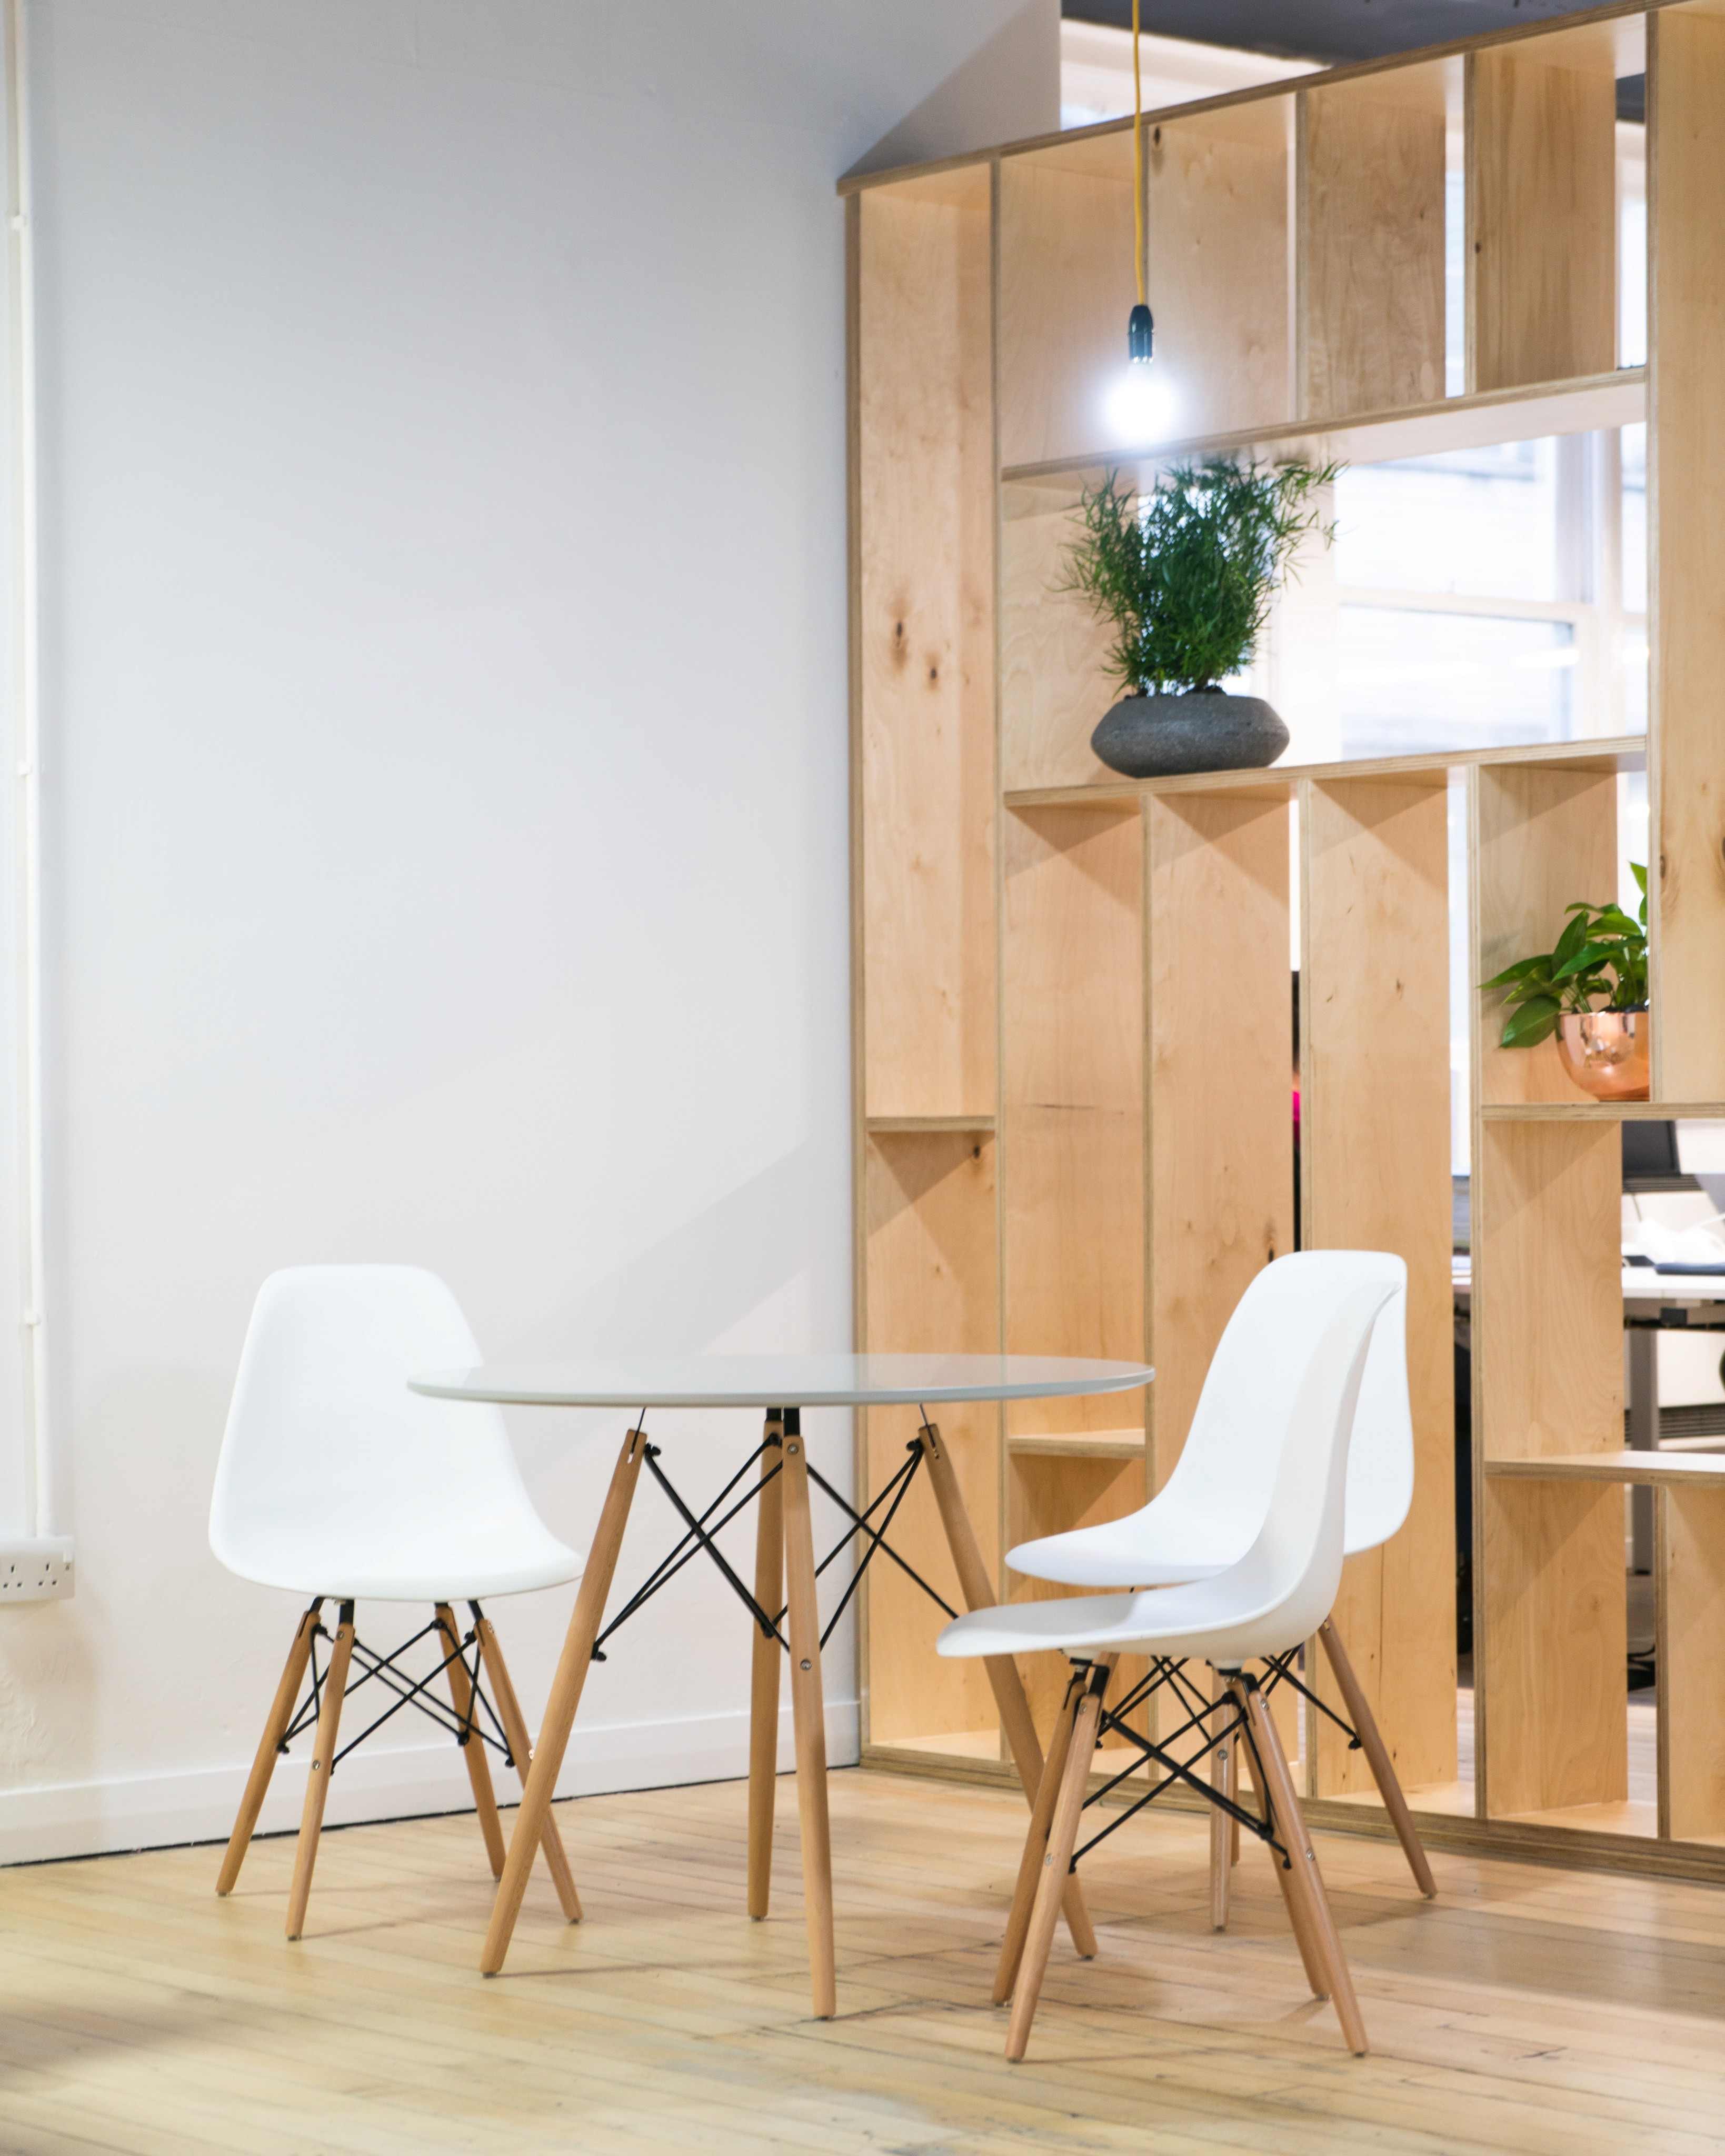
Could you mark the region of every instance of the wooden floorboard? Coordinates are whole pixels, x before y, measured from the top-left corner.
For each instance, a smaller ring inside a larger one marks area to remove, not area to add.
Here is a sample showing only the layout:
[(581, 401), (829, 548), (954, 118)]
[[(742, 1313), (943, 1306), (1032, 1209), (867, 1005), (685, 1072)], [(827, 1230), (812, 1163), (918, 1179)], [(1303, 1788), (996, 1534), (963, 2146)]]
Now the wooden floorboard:
[(1308, 1999), (1268, 1861), (1248, 1846), (1225, 1938), (1209, 1930), (1205, 1826), (1185, 1814), (1129, 1823), (1083, 1867), (1103, 1953), (1084, 1964), (1058, 1943), (1026, 2062), (1004, 2063), (1004, 2015), (987, 1997), (1026, 1813), (1011, 1792), (850, 1771), (832, 1776), (840, 2015), (827, 2025), (809, 2019), (793, 1791), (782, 1787), (773, 1917), (754, 1926), (743, 1916), (745, 1794), (737, 1784), (590, 1799), (558, 1807), (588, 1921), (565, 1925), (542, 1871), (533, 1882), (505, 1974), (477, 1975), (492, 1886), (470, 1817), (347, 1830), (325, 1837), (305, 1939), (282, 1938), (292, 1841), (258, 1842), (232, 1899), (215, 1900), (216, 1849), (178, 1850), (0, 1872), (0, 2156), (535, 2156), (799, 2151), (872, 2156), (1725, 2156), (1725, 1889), (1439, 1854), (1437, 1902), (1420, 1902), (1394, 1844), (1327, 1834), (1316, 1839), (1375, 2050), (1363, 2061), (1345, 2055), (1331, 2010)]

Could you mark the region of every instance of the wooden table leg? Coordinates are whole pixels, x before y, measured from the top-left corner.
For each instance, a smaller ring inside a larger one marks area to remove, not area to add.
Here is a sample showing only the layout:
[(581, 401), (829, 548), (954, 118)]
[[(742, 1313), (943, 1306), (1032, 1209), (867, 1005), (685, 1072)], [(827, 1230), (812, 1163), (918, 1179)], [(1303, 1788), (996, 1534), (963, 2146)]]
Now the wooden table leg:
[[(948, 1454), (936, 1425), (921, 1427), (918, 1435), (967, 1609), (996, 1607), (998, 1601)], [(1043, 1773), (1043, 1754), (1016, 1661), (1010, 1656), (984, 1657), (984, 1664), (1009, 1749), (1028, 1803), (1034, 1814)], [(1077, 1953), (1085, 1959), (1096, 1957), (1098, 1945), (1079, 1880), (1070, 1874), (1064, 1881), (1061, 1905)]]
[(818, 2019), (832, 2019), (836, 2011), (833, 1902), (819, 1613), (807, 1466), (798, 1409), (789, 1408), (785, 1415), (783, 1512), (793, 1707), (795, 1729), (798, 1793), (814, 2012)]
[(482, 1974), (495, 1975), (503, 1964), (547, 1820), (597, 1638), (646, 1445), (644, 1432), (628, 1431), (617, 1461), (579, 1589), (516, 1818), (481, 1958)]
[[(747, 1910), (752, 1921), (764, 1920), (769, 1908), (778, 1755), (780, 1663), (783, 1651), (778, 1639), (763, 1634), (757, 1625), (752, 1643), (747, 1851)], [(783, 1578), (783, 1414), (769, 1410), (764, 1430), (765, 1449), (760, 1463), (762, 1486), (757, 1501), (755, 1601), (775, 1617), (781, 1608)]]

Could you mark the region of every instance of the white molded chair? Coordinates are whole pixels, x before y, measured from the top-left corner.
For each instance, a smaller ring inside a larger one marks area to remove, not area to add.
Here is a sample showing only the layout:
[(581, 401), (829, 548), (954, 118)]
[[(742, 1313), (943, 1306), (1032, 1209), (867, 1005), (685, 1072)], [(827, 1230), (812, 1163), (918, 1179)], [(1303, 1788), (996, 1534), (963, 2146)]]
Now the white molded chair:
[[(974, 1611), (945, 1628), (937, 1644), (942, 1656), (1006, 1656), (1058, 1648), (1076, 1663), (1037, 1795), (994, 1994), (1014, 2001), (1007, 2057), (1021, 2059), (1027, 2044), (1065, 1880), (1071, 1869), (1091, 1754), (1103, 1726), (1112, 1727), (1267, 1843), (1313, 1993), (1332, 1999), (1351, 2051), (1366, 2051), (1365, 2030), (1279, 1736), (1248, 1662), (1278, 1656), (1313, 1632), (1329, 1614), (1342, 1576), (1349, 1445), (1376, 1319), (1395, 1291), (1383, 1277), (1370, 1283), (1332, 1281), (1321, 1308), (1312, 1306), (1261, 1518), (1249, 1545), (1233, 1563), (1195, 1582), (1108, 1595), (1011, 1604)], [(1264, 1813), (1257, 1819), (1109, 1714), (1104, 1699), (1114, 1663), (1122, 1652), (1209, 1661), (1224, 1680), (1234, 1712), (1224, 1733), (1246, 1743)]]
[[(1236, 1562), (1250, 1545), (1266, 1517), (1277, 1460), (1313, 1338), (1338, 1295), (1356, 1286), (1384, 1284), (1391, 1292), (1374, 1325), (1348, 1455), (1344, 1551), (1350, 1557), (1386, 1543), (1406, 1521), (1414, 1490), (1414, 1453), (1406, 1363), (1406, 1265), (1399, 1256), (1381, 1252), (1326, 1250), (1295, 1253), (1265, 1266), (1242, 1296), (1216, 1348), (1183, 1449), (1162, 1492), (1142, 1510), (1113, 1522), (1029, 1542), (1008, 1552), (1007, 1565), (1029, 1576), (1073, 1587), (1163, 1586), (1214, 1576)], [(1345, 1727), (1363, 1751), (1420, 1892), (1435, 1897), (1436, 1887), (1389, 1753), (1329, 1611), (1317, 1628), (1348, 1716)], [(1217, 1929), (1225, 1926), (1229, 1859), (1238, 1835), (1217, 1834), (1213, 1847), (1213, 1913)], [(1219, 1762), (1231, 1793), (1235, 1760), (1225, 1751)], [(1310, 1699), (1313, 1696), (1289, 1668), (1280, 1673)]]
[[(531, 1743), (483, 1599), (575, 1580), (585, 1560), (547, 1530), (523, 1486), (499, 1409), (425, 1398), (408, 1389), (413, 1372), (480, 1363), (479, 1347), (451, 1291), (433, 1273), (406, 1265), (344, 1265), (287, 1268), (263, 1282), (245, 1339), (217, 1470), (208, 1529), (214, 1555), (240, 1578), (313, 1597), (299, 1624), (218, 1877), (218, 1895), (234, 1888), (279, 1755), (302, 1728), (316, 1730), (286, 1925), (290, 1940), (302, 1931), (345, 1695), (371, 1681), (448, 1727), (462, 1748), (494, 1876), (501, 1877), (506, 1853), (485, 1748), (490, 1743), (526, 1778)], [(418, 1681), (395, 1666), (405, 1646), (381, 1657), (356, 1638), (353, 1604), (360, 1599), (431, 1603), (434, 1620), (408, 1646), (430, 1635), (440, 1666)], [(554, 1821), (548, 1817), (542, 1845), (567, 1918), (578, 1922), (581, 1907)], [(337, 1600), (341, 1615), (325, 1671), (317, 1666), (324, 1600)], [(439, 1673), (448, 1675), (453, 1713), (429, 1689)], [(468, 1601), (473, 1629), (461, 1635), (450, 1605)], [(298, 1704), (310, 1664), (311, 1693)], [(356, 1655), (362, 1675), (348, 1682)]]

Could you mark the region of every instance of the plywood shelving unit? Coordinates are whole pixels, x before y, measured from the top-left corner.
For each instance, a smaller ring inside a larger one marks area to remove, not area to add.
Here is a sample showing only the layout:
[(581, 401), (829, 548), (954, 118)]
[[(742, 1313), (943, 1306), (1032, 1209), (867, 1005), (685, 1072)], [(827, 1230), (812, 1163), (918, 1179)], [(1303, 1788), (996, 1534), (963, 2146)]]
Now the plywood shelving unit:
[[(847, 183), (851, 336), (858, 1344), (1143, 1358), (1158, 1373), (1147, 1397), (961, 1410), (942, 1419), (991, 1566), (1013, 1541), (1130, 1510), (1169, 1474), (1222, 1324), (1258, 1268), (1295, 1245), (1289, 1056), (1290, 901), (1297, 890), (1301, 935), (1303, 1242), (1396, 1249), (1410, 1266), (1410, 1362), (1420, 1464), (1414, 1515), (1391, 1545), (1348, 1567), (1343, 1630), (1417, 1810), (1451, 1838), (1724, 1875), (1725, 1486), (1694, 1475), (1660, 1487), (1660, 1799), (1656, 1820), (1627, 1806), (1617, 1125), (1625, 1115), (1725, 1115), (1725, 8), (1671, 0), (1213, 100), (1147, 118), (1147, 220), (1160, 363), (1178, 382), (1191, 434), (1142, 468), (1219, 448), (1377, 459), (1648, 422), (1654, 594), (1649, 736), (1133, 783), (1101, 768), (1087, 738), (1110, 700), (1097, 624), (1055, 584), (1081, 486), (1114, 465), (1098, 418), (1133, 295), (1130, 123)], [(1470, 953), (1480, 979), (1549, 933), (1574, 890), (1615, 887), (1617, 774), (1645, 765), (1654, 820), (1655, 1101), (1605, 1111), (1569, 1088), (1553, 1060), (1499, 1051), (1485, 999), (1473, 1018), (1476, 1775), (1458, 1783), (1454, 1589), (1446, 798), (1458, 769), (1467, 793)], [(935, 1658), (935, 1614), (902, 1575), (875, 1568), (866, 1586), (863, 1677), (866, 1756), (982, 1774), (1005, 1771), (981, 1667)], [(1647, 73), (1651, 356), (1616, 370), (1615, 80)], [(1467, 182), (1466, 384), (1444, 397), (1445, 174), (1461, 149)], [(1373, 1823), (1357, 1757), (1318, 1734), (1304, 1769), (1320, 1814)], [(913, 1435), (909, 1409), (863, 1421), (859, 1476), (878, 1488)], [(905, 1507), (907, 1553), (957, 1600), (932, 1507)], [(1026, 1670), (1034, 1704), (1049, 1713), (1055, 1673)]]

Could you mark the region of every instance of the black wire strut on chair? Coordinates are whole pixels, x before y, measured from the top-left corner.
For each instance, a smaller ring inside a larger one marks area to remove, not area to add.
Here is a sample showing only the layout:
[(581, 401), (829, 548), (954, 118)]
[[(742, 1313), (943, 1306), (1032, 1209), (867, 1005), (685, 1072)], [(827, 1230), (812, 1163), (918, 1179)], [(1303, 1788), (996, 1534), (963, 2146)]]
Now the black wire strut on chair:
[[(1201, 1780), (1193, 1769), (1237, 1735), (1243, 1738), (1251, 1760), (1254, 1787), (1260, 1791), (1268, 1787), (1257, 1745), (1246, 1714), (1233, 1702), (1206, 1700), (1184, 1675), (1184, 1663), (1158, 1656), (1146, 1677), (1111, 1710), (1105, 1703), (1099, 1712), (1096, 1741), (1111, 1729), (1142, 1755), (1084, 1799), (1083, 1809), (1089, 1810), (1151, 1761), (1168, 1770), (1163, 1778), (1073, 1853), (1069, 1869), (1076, 1872), (1079, 1861), (1178, 1780), (1190, 1784), (1209, 1803), (1267, 1845), (1286, 1868), (1291, 1864), (1288, 1851), (1274, 1833), (1267, 1819), (1250, 1811), (1211, 1784)], [(1165, 1685), (1173, 1688), (1190, 1711), (1186, 1720), (1157, 1744), (1128, 1725), (1123, 1719)], [(1166, 1748), (1200, 1728), (1206, 1731), (1206, 1740), (1185, 1762), (1173, 1758)], [(1268, 1691), (1250, 1673), (1241, 1673), (1245, 1687)], [(1094, 1665), (1074, 1657), (1074, 1668), (1088, 1673)], [(1230, 1717), (1219, 1730), (1211, 1726), (1218, 1713)]]
[[(344, 1686), (343, 1701), (374, 1679), (398, 1696), (393, 1704), (335, 1753), (331, 1770), (404, 1707), (410, 1704), (465, 1746), (475, 1735), (498, 1753), (506, 1765), (516, 1765), (501, 1719), (481, 1680), (482, 1656), (477, 1643), (477, 1626), (484, 1619), (480, 1604), (468, 1604), (475, 1627), (423, 1678), (413, 1681), (397, 1665), (399, 1659), (431, 1634), (447, 1636), (440, 1620), (435, 1619), (385, 1656), (355, 1637), (352, 1654), (362, 1662), (362, 1673)], [(326, 1671), (319, 1668), (317, 1643), (331, 1636), (320, 1620), (314, 1624), (310, 1660), (310, 1687), (275, 1749), (285, 1756), (294, 1738), (320, 1720)], [(429, 1687), (459, 1661), (466, 1673), (469, 1688), (469, 1712), (461, 1716), (430, 1693)], [(490, 1732), (480, 1726), (476, 1709), (482, 1707), (493, 1727)], [(351, 1621), (352, 1604), (343, 1604), (343, 1621)], [(470, 1666), (465, 1652), (469, 1646), (475, 1650)]]

